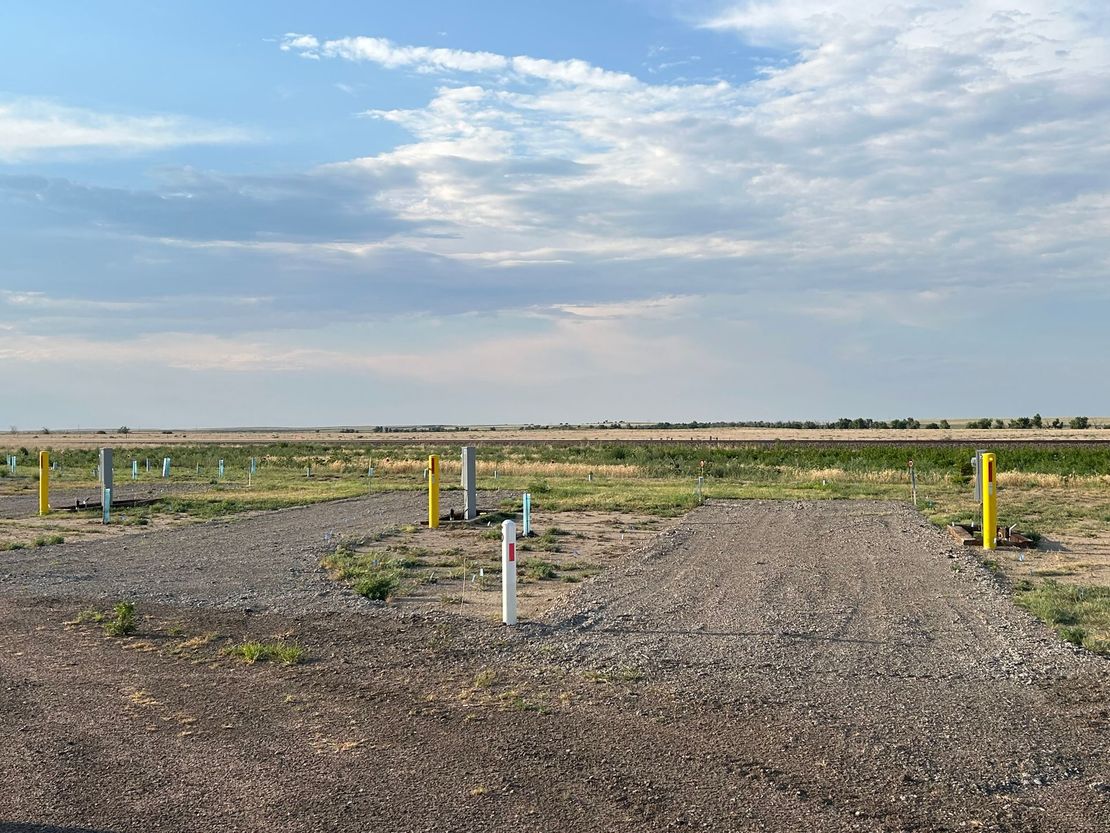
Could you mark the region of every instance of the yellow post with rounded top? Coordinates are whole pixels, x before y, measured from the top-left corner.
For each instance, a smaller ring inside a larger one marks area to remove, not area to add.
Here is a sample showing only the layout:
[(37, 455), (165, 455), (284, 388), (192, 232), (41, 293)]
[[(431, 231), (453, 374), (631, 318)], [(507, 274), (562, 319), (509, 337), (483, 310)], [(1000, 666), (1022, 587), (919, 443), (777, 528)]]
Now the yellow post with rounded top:
[(428, 522), (429, 528), (438, 528), (439, 522), (439, 485), (440, 475), (438, 455), (430, 455), (428, 462)]
[(982, 514), (983, 546), (987, 551), (996, 549), (997, 523), (997, 512), (996, 499), (997, 495), (996, 480), (996, 457), (994, 453), (985, 453), (981, 455), (982, 496)]
[(49, 456), (48, 451), (41, 451), (39, 457), (39, 515), (44, 516), (48, 514), (50, 510), (49, 503), (49, 473), (50, 469)]

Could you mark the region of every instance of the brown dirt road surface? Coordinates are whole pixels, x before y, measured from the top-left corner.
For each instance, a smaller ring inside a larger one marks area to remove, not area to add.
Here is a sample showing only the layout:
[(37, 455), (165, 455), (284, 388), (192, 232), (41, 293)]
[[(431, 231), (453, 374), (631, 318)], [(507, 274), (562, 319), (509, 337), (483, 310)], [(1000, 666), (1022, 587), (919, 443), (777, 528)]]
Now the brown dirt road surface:
[[(418, 495), (379, 496), (84, 545), (49, 548), (0, 563), (0, 831), (333, 831), (656, 831), (1099, 831), (1110, 829), (1110, 663), (1059, 642), (1017, 608), (970, 557), (903, 505), (870, 502), (707, 504), (606, 573), (575, 588), (545, 616), (512, 630), (452, 614), (371, 603), (338, 589), (313, 568), (325, 532), (358, 533), (412, 520)], [(64, 625), (81, 606), (122, 595), (137, 599), (142, 616), (135, 636), (112, 640), (94, 626)], [(243, 665), (219, 652), (229, 642), (279, 637), (298, 640), (309, 654), (302, 666)]]

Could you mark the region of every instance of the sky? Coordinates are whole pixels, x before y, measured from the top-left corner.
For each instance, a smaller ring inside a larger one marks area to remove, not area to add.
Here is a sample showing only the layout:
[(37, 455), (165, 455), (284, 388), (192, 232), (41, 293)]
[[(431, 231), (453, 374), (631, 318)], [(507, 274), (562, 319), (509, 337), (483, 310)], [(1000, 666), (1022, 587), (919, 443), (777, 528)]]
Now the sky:
[(5, 2), (0, 17), (0, 425), (7, 427), (194, 427), (805, 419), (1110, 414), (1110, 7), (1102, 0), (590, 0), (586, 2), (194, 2)]

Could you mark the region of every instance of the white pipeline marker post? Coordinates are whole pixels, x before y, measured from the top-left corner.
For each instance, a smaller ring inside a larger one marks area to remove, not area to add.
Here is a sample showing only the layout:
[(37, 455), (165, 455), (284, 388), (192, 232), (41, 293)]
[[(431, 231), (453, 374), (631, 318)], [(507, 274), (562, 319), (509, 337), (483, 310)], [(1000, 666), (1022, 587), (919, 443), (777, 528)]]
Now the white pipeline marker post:
[(526, 492), (523, 495), (523, 518), (522, 533), (523, 537), (530, 537), (531, 533), (531, 498), (530, 493)]
[(912, 459), (908, 463), (909, 472), (911, 481), (911, 485), (913, 505), (917, 508), (918, 502), (917, 498), (916, 475), (914, 465)]
[(508, 625), (515, 625), (517, 621), (516, 598), (516, 530), (515, 523), (509, 519), (502, 523), (502, 580), (503, 622)]

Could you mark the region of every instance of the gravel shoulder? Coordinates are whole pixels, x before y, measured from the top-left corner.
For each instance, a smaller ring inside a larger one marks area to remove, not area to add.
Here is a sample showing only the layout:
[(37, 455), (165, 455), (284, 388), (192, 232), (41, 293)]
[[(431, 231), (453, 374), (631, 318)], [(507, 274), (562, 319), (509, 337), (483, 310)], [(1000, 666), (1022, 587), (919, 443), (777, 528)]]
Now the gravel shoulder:
[[(702, 830), (725, 831), (1104, 831), (1110, 828), (1110, 664), (1058, 642), (1011, 603), (983, 570), (904, 505), (866, 502), (709, 504), (592, 582), (583, 583), (547, 615), (513, 630), (457, 616), (370, 605), (332, 586), (323, 596), (316, 562), (327, 532), (370, 530), (419, 518), (420, 495), (398, 494), (279, 512), (91, 545), (64, 546), (36, 562), (7, 559), (0, 576), (0, 769), (0, 832), (28, 823), (100, 830), (317, 830), (484, 831), (504, 826), (523, 831)], [(63, 624), (86, 600), (137, 596), (144, 615), (135, 638), (107, 639), (94, 627)], [(307, 648), (311, 661), (296, 667), (245, 666), (221, 654), (221, 645), (247, 639), (293, 638)]]

